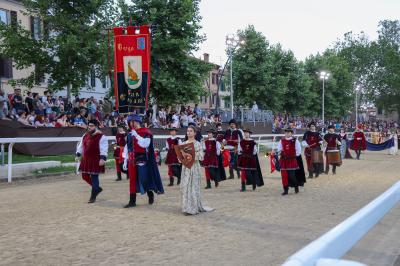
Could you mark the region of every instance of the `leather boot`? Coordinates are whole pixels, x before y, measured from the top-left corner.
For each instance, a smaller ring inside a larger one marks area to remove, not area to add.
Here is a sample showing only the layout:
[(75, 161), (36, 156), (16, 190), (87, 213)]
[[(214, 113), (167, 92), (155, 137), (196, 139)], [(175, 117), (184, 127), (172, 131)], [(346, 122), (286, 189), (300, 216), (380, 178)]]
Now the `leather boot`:
[(245, 182), (242, 182), (241, 184), (241, 188), (240, 192), (245, 192), (246, 190), (246, 186)]
[(234, 175), (233, 170), (232, 168), (229, 168), (229, 178), (227, 179), (234, 179)]
[(336, 166), (333, 166), (332, 172), (334, 176), (336, 173)]
[(207, 184), (205, 188), (206, 189), (211, 189), (211, 181), (209, 180), (207, 180)]
[(296, 194), (299, 193), (299, 189), (297, 185), (295, 188), (295, 192)]
[(89, 203), (94, 203), (96, 201), (96, 197), (102, 192), (102, 188), (100, 187), (96, 190), (92, 188), (91, 196), (88, 202)]
[(149, 199), (149, 203), (151, 206), (154, 202), (154, 195), (153, 191), (147, 191), (147, 194)]
[(175, 178), (171, 177), (169, 178), (170, 182), (168, 185), (169, 186), (173, 186), (174, 184), (173, 185), (174, 181), (174, 179)]
[(241, 171), (237, 170), (237, 178), (240, 179), (240, 172)]
[(287, 195), (288, 193), (289, 188), (290, 187), (286, 186), (284, 188), (284, 192), (280, 195)]
[(130, 195), (130, 199), (128, 204), (124, 206), (124, 208), (128, 208), (135, 207), (136, 205), (136, 193), (131, 193)]
[(309, 176), (307, 177), (311, 179), (312, 177), (313, 179), (313, 172), (311, 171), (309, 171)]
[(177, 185), (180, 185), (181, 179), (181, 177), (179, 175), (177, 178)]
[(117, 179), (114, 181), (121, 181), (122, 180), (121, 176), (121, 172), (117, 172)]
[(219, 183), (218, 181), (215, 181), (215, 187), (218, 187)]

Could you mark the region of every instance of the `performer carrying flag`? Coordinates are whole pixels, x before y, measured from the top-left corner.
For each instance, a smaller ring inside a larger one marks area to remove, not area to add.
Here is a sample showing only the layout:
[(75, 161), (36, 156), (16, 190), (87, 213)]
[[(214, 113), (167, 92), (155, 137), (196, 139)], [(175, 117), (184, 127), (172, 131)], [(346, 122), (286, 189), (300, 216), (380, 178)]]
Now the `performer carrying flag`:
[(205, 172), (207, 185), (204, 189), (211, 189), (211, 180), (215, 181), (215, 187), (218, 187), (220, 179), (220, 172), (218, 156), (220, 155), (221, 149), (221, 145), (214, 137), (215, 132), (211, 129), (207, 131), (208, 135), (208, 139), (202, 143), (202, 148), (205, 152), (203, 161), (201, 165), (205, 168)]
[(301, 144), (297, 139), (293, 137), (293, 129), (289, 128), (285, 128), (285, 137), (280, 140), (278, 146), (278, 153), (280, 153), (280, 161), (282, 181), (284, 191), (281, 195), (287, 195), (290, 187), (295, 187), (295, 193), (299, 193), (299, 186), (303, 186), (305, 182), (304, 169), (302, 172), (300, 165), (298, 165), (303, 163), (299, 158), (301, 155)]
[(154, 193), (163, 194), (164, 190), (156, 161), (154, 157), (153, 135), (148, 128), (141, 128), (141, 117), (137, 115), (132, 115), (128, 117), (128, 124), (131, 130), (127, 138), (127, 143), (124, 149), (124, 163), (123, 168), (128, 171), (130, 182), (130, 198), (129, 202), (124, 208), (136, 207), (136, 193), (138, 192), (142, 194), (147, 193), (150, 205), (154, 203)]
[(363, 127), (360, 123), (357, 128), (355, 132), (353, 134), (353, 138), (351, 146), (352, 151), (353, 150), (355, 150), (357, 156), (357, 160), (361, 159), (360, 158), (361, 152), (362, 150), (366, 150), (366, 139), (364, 134), (362, 130)]
[(232, 119), (229, 122), (229, 128), (225, 133), (224, 139), (225, 149), (229, 150), (230, 152), (229, 179), (233, 179), (234, 177), (234, 169), (237, 173), (238, 178), (240, 178), (240, 174), (238, 169), (237, 168), (237, 150), (239, 142), (243, 139), (242, 132), (237, 129), (237, 125), (236, 120)]
[[(323, 160), (322, 152), (320, 146), (323, 140), (320, 134), (316, 130), (315, 122), (311, 122), (308, 126), (309, 130), (304, 133), (302, 144), (305, 149), (304, 153), (307, 163), (307, 167), (309, 174), (308, 178), (313, 178), (314, 172), (317, 179), (318, 175), (323, 172)], [(313, 156), (312, 157), (313, 153), (319, 155), (320, 157)], [(318, 161), (316, 160), (321, 159)]]
[[(114, 181), (120, 181), (122, 180), (121, 176), (121, 172), (123, 171), (122, 167), (123, 165), (124, 159), (122, 155), (124, 150), (124, 146), (126, 145), (126, 137), (125, 128), (124, 130), (125, 125), (123, 124), (118, 124), (118, 129), (116, 136), (116, 145), (114, 151), (114, 156), (116, 168), (117, 175), (117, 179)], [(124, 171), (126, 175), (127, 180), (129, 177), (128, 173)]]
[(240, 170), (241, 180), (241, 192), (246, 191), (246, 185), (252, 185), (252, 189), (255, 190), (257, 186), (263, 186), (264, 183), (258, 158), (258, 152), (256, 142), (249, 137), (252, 132), (248, 129), (244, 129), (244, 139), (239, 142), (238, 149), (238, 169)]
[(168, 174), (170, 182), (168, 186), (173, 186), (174, 184), (174, 175), (177, 179), (177, 185), (179, 185), (181, 180), (181, 170), (182, 166), (178, 159), (175, 151), (174, 146), (182, 144), (182, 143), (181, 139), (176, 136), (177, 130), (175, 127), (169, 129), (171, 137), (169, 137), (166, 141), (166, 146), (167, 154), (165, 163), (168, 165)]
[(92, 188), (91, 192), (91, 196), (88, 203), (94, 203), (98, 194), (102, 192), (99, 182), (99, 174), (105, 172), (105, 163), (107, 159), (108, 149), (108, 143), (107, 139), (103, 134), (98, 128), (98, 121), (95, 119), (93, 119), (88, 121), (88, 131), (83, 135), (82, 139), (77, 148), (76, 155), (76, 161), (81, 161), (80, 163), (79, 170), (82, 174), (82, 179), (88, 183)]

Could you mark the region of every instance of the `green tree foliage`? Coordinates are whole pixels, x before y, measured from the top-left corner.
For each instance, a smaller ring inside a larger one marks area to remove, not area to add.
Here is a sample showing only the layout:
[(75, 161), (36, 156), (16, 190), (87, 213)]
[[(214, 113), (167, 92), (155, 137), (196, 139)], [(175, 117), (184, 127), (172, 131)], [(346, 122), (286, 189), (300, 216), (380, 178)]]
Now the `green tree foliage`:
[(26, 15), (40, 19), (42, 35), (35, 37), (29, 29), (25, 29), (20, 25), (0, 25), (0, 37), (2, 41), (0, 45), (0, 53), (12, 59), (15, 65), (19, 69), (34, 67), (34, 71), (28, 77), (14, 81), (14, 85), (20, 84), (30, 87), (40, 82), (41, 77), (47, 75), (49, 89), (56, 91), (68, 87), (68, 97), (71, 88), (73, 93), (78, 93), (79, 89), (86, 85), (87, 78), (93, 66), (95, 66), (99, 77), (104, 71), (104, 65), (106, 65), (107, 45), (106, 29), (112, 25), (117, 11), (113, 0), (88, 0), (82, 1), (78, 0), (64, 1), (38, 0), (24, 0), (23, 4), (27, 9)]
[(204, 36), (199, 34), (200, 27), (199, 0), (173, 0), (169, 1), (161, 0), (136, 0), (128, 5), (123, 0), (119, 1), (122, 12), (122, 20), (126, 25), (131, 17), (134, 25), (152, 24), (152, 60), (151, 64), (152, 72), (151, 92), (153, 97), (157, 100), (157, 104), (167, 106), (191, 102), (197, 102), (200, 96), (206, 94), (203, 87), (204, 81), (213, 66), (191, 56), (191, 52), (197, 50), (200, 43), (204, 40)]

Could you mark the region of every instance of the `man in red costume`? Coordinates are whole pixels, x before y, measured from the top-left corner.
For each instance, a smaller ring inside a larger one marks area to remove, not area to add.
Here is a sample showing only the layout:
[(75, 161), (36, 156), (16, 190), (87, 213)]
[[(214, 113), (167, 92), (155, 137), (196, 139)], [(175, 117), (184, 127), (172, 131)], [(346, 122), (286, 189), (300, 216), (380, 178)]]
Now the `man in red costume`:
[(88, 131), (83, 135), (82, 139), (77, 148), (76, 155), (76, 160), (80, 161), (79, 170), (82, 174), (82, 179), (88, 183), (92, 187), (91, 192), (91, 196), (88, 203), (94, 203), (98, 195), (102, 190), (99, 183), (99, 174), (105, 172), (105, 163), (107, 159), (108, 149), (108, 143), (107, 138), (103, 134), (98, 128), (98, 121), (94, 119), (88, 122)]
[(174, 146), (182, 144), (182, 143), (181, 139), (176, 136), (177, 130), (176, 128), (170, 128), (169, 130), (171, 135), (166, 141), (166, 146), (167, 154), (165, 163), (168, 165), (168, 174), (170, 182), (168, 186), (173, 186), (174, 184), (174, 175), (177, 179), (177, 185), (179, 185), (181, 180), (181, 172), (182, 166), (178, 159), (175, 151)]
[(279, 162), (281, 167), (281, 174), (283, 187), (284, 191), (281, 195), (287, 195), (290, 187), (295, 187), (295, 193), (299, 193), (299, 186), (303, 186), (305, 181), (300, 178), (296, 174), (296, 170), (300, 169), (299, 163), (297, 158), (301, 156), (301, 144), (297, 139), (293, 137), (293, 129), (287, 128), (285, 131), (285, 137), (280, 140), (278, 146), (278, 153), (280, 154), (280, 158)]
[(325, 174), (328, 174), (329, 172), (329, 165), (332, 164), (332, 171), (333, 175), (337, 174), (336, 173), (336, 167), (341, 165), (339, 164), (333, 164), (328, 160), (327, 152), (330, 150), (338, 150), (338, 145), (341, 145), (341, 139), (340, 135), (335, 133), (334, 131), (334, 127), (333, 125), (329, 125), (328, 128), (328, 133), (324, 135), (324, 140), (327, 144), (326, 151), (325, 150), (326, 161)]
[(234, 177), (234, 169), (237, 173), (238, 178), (240, 178), (240, 173), (238, 169), (237, 168), (237, 150), (239, 142), (243, 139), (242, 132), (237, 129), (237, 125), (236, 120), (232, 119), (229, 122), (229, 129), (225, 131), (224, 140), (225, 146), (224, 148), (230, 151), (230, 155), (229, 174), (229, 179), (233, 179)]
[(257, 145), (255, 141), (249, 137), (252, 132), (248, 129), (244, 129), (244, 139), (239, 142), (238, 149), (238, 168), (240, 169), (241, 183), (241, 192), (246, 191), (246, 185), (252, 185), (252, 189), (255, 190), (257, 186), (263, 186), (264, 184), (260, 166), (259, 164), (258, 155)]
[(302, 143), (303, 147), (305, 147), (304, 155), (305, 155), (307, 163), (307, 168), (309, 173), (309, 177), (307, 178), (313, 178), (315, 173), (315, 177), (318, 177), (321, 172), (322, 174), (323, 168), (323, 163), (316, 163), (312, 161), (312, 152), (315, 151), (321, 151), (321, 147), (320, 146), (323, 141), (323, 140), (319, 132), (316, 131), (316, 128), (315, 123), (311, 122), (308, 126), (309, 130), (305, 132)]
[[(126, 146), (126, 137), (125, 128), (124, 130), (125, 125), (123, 124), (118, 124), (118, 127), (116, 137), (116, 145), (114, 151), (114, 157), (116, 166), (117, 178), (115, 181), (120, 181), (122, 180), (121, 173), (123, 171), (125, 172), (122, 168), (124, 160), (123, 156), (122, 156), (124, 149), (125, 144)], [(126, 171), (127, 177), (128, 180), (129, 176), (127, 172)]]
[(124, 163), (123, 168), (128, 171), (130, 182), (130, 198), (129, 203), (124, 207), (127, 208), (136, 207), (136, 192), (143, 194), (147, 193), (150, 205), (154, 203), (154, 193), (160, 194), (164, 193), (164, 190), (155, 157), (153, 142), (153, 136), (149, 129), (141, 127), (141, 117), (137, 115), (132, 115), (128, 117), (128, 125), (131, 130), (127, 138), (127, 143), (124, 149)]
[(351, 149), (356, 151), (357, 159), (358, 161), (360, 158), (361, 152), (362, 150), (366, 150), (366, 139), (364, 134), (362, 131), (363, 126), (359, 124), (356, 130), (353, 134), (353, 139), (351, 145)]
[(205, 152), (204, 157), (202, 165), (205, 169), (205, 172), (207, 185), (204, 189), (211, 189), (211, 180), (215, 181), (215, 187), (218, 187), (220, 179), (220, 173), (218, 156), (220, 155), (221, 149), (221, 145), (214, 137), (215, 132), (212, 129), (207, 131), (208, 135), (208, 139), (202, 143), (202, 147)]

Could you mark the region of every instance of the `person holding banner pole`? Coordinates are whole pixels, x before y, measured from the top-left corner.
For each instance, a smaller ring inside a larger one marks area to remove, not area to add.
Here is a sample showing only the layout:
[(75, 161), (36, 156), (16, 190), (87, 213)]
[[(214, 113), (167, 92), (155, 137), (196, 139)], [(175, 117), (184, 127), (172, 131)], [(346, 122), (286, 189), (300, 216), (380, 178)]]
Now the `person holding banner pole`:
[(115, 167), (116, 165), (117, 179), (114, 181), (121, 181), (122, 177), (121, 172), (125, 172), (127, 176), (127, 180), (129, 177), (128, 173), (123, 170), (122, 168), (124, 160), (123, 156), (122, 156), (124, 148), (126, 144), (126, 134), (124, 130), (125, 125), (123, 124), (118, 124), (118, 131), (116, 135), (116, 141), (114, 151)]
[(97, 120), (93, 119), (88, 122), (88, 131), (84, 135), (76, 150), (76, 161), (80, 161), (79, 170), (82, 174), (82, 179), (88, 183), (92, 187), (91, 191), (91, 195), (88, 203), (93, 203), (96, 201), (96, 197), (104, 190), (100, 187), (99, 174), (105, 172), (105, 163), (107, 159), (108, 151), (108, 141), (104, 134), (97, 128), (99, 124)]
[(154, 193), (163, 194), (164, 190), (155, 157), (154, 153), (153, 136), (149, 129), (141, 127), (142, 118), (138, 115), (130, 115), (127, 120), (131, 130), (127, 138), (127, 143), (124, 149), (124, 162), (123, 169), (128, 171), (130, 183), (130, 196), (129, 203), (123, 207), (126, 208), (136, 207), (136, 193), (147, 194), (149, 201), (148, 201), (151, 206), (154, 202)]

